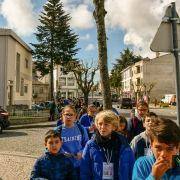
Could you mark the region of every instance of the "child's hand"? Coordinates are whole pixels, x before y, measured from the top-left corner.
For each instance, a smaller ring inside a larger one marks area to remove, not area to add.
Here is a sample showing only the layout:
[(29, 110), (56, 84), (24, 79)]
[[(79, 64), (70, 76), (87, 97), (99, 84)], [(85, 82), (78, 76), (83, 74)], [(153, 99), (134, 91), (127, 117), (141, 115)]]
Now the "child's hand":
[(156, 180), (156, 178), (159, 179), (163, 176), (166, 171), (171, 167), (170, 162), (160, 157), (161, 158), (158, 158), (152, 167), (152, 174), (155, 178)]
[(76, 154), (78, 155), (75, 156), (76, 159), (80, 160), (82, 157), (82, 153), (80, 152)]

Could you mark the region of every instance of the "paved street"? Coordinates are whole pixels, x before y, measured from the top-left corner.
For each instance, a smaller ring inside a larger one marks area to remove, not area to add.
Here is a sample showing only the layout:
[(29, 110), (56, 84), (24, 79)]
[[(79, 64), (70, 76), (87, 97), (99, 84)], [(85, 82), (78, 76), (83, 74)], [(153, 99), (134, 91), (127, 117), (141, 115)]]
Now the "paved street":
[[(158, 108), (150, 107), (150, 111), (156, 113), (158, 116), (166, 118), (169, 118), (176, 121), (177, 123), (177, 112), (175, 108)], [(117, 107), (119, 106), (115, 105), (114, 104), (115, 109), (116, 107), (117, 109), (120, 113), (121, 115), (122, 113), (125, 117), (129, 117), (130, 113), (131, 110), (129, 109), (121, 109)]]
[(34, 163), (36, 157), (40, 156), (43, 152), (44, 150), (43, 137), (45, 133), (49, 128), (50, 127), (46, 127), (42, 128), (37, 128), (23, 129), (5, 130), (0, 136), (0, 180), (25, 180), (29, 178), (29, 174), (31, 171), (32, 166)]
[[(30, 125), (12, 126), (10, 130), (5, 130), (0, 136), (0, 180), (25, 180), (29, 178), (29, 176), (32, 167), (36, 158), (42, 154), (44, 150), (43, 137), (46, 131), (52, 127), (48, 127), (48, 126), (55, 125), (55, 122), (47, 122), (45, 123), (34, 124)], [(155, 109), (151, 109), (151, 112), (152, 111), (158, 114), (158, 115), (167, 117), (171, 116), (171, 119), (176, 119), (176, 110), (174, 109), (163, 109), (157, 108)], [(131, 110), (127, 109), (121, 109), (117, 108), (120, 112), (120, 113), (126, 115), (124, 116), (129, 117), (129, 114)], [(25, 127), (30, 126), (27, 128)]]

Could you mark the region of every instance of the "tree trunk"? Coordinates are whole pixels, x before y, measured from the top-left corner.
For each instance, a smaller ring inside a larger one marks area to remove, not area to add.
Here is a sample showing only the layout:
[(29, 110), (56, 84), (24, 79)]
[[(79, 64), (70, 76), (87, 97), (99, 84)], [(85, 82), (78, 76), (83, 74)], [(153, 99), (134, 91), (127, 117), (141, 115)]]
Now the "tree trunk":
[(103, 105), (104, 109), (112, 109), (111, 95), (110, 88), (109, 77), (108, 73), (107, 60), (107, 50), (106, 37), (105, 24), (104, 20), (106, 13), (105, 9), (104, 8), (104, 0), (93, 0), (94, 6), (95, 4), (95, 9), (93, 14), (96, 22), (97, 28), (98, 49), (98, 53), (99, 55), (98, 60), (100, 71), (100, 80), (102, 88), (103, 101)]
[(53, 70), (54, 69), (53, 65), (53, 61), (51, 58), (50, 67), (50, 99), (53, 100), (54, 98), (54, 83)]
[(86, 107), (88, 107), (88, 97), (89, 93), (85, 92), (83, 93), (84, 95), (84, 102)]

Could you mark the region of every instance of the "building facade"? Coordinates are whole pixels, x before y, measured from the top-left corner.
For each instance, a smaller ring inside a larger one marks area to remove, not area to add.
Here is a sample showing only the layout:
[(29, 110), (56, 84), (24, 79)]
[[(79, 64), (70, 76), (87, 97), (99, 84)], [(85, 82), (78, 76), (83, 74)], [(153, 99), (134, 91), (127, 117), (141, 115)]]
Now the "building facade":
[(175, 63), (174, 56), (170, 54), (166, 54), (152, 59), (146, 58), (138, 62), (133, 65), (128, 67), (121, 72), (122, 78), (122, 96), (124, 97), (137, 98), (137, 99), (141, 98), (148, 97), (152, 100), (156, 98), (156, 99), (160, 101), (166, 93), (167, 94), (175, 94)]
[(49, 74), (44, 76), (44, 77), (39, 78), (37, 70), (36, 73), (33, 73), (32, 90), (32, 102), (33, 104), (37, 104), (42, 102), (49, 101), (50, 99), (50, 79)]
[(132, 79), (131, 81), (132, 77), (132, 68), (133, 67), (129, 66), (127, 68), (122, 71), (121, 70), (122, 82), (122, 96), (125, 97), (131, 98), (132, 96)]
[(20, 39), (12, 30), (8, 29), (0, 29), (0, 65), (1, 63), (0, 70), (0, 106), (7, 107), (7, 106), (16, 105), (26, 105), (31, 108), (32, 96), (32, 51), (29, 46)]
[(59, 94), (60, 97), (69, 98), (74, 98), (72, 97), (78, 98), (79, 96), (80, 90), (78, 90), (78, 85), (76, 81), (76, 79), (73, 73), (74, 72), (64, 73), (63, 68), (62, 66), (58, 65), (56, 67), (56, 71), (55, 76), (56, 74), (55, 82), (56, 80), (55, 84), (56, 94)]
[[(175, 66), (174, 61), (175, 63), (174, 56), (171, 54), (168, 54), (160, 56), (152, 59), (145, 59), (136, 63), (132, 66), (132, 81), (134, 88), (135, 93), (140, 95), (149, 95), (151, 100), (155, 99), (155, 98), (160, 101), (162, 97), (166, 94), (175, 94)], [(148, 90), (149, 91), (151, 92), (149, 94)]]

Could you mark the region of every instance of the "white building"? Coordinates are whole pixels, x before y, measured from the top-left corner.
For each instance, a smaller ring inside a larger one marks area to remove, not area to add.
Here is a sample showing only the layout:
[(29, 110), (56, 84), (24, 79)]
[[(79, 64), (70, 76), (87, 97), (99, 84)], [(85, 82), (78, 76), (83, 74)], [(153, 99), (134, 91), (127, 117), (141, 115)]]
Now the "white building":
[(70, 98), (76, 97), (75, 98), (79, 97), (79, 94), (80, 90), (78, 90), (78, 85), (75, 78), (74, 74), (72, 72), (66, 73), (68, 74), (64, 73), (63, 72), (63, 67), (59, 65), (57, 65), (56, 68), (56, 74), (55, 72), (56, 78), (55, 77), (56, 84), (55, 82), (56, 86), (56, 93), (60, 92), (61, 97)]
[(147, 87), (148, 90), (150, 88), (149, 87), (152, 83), (154, 87), (152, 89), (150, 93), (150, 97), (152, 101), (155, 97), (159, 100), (166, 94), (175, 94), (175, 63), (174, 56), (172, 54), (168, 54), (160, 56), (152, 59), (145, 59), (136, 63), (132, 68), (133, 75), (132, 77), (132, 81), (135, 87), (136, 92), (140, 86), (140, 85), (144, 83)]
[(0, 29), (0, 84), (0, 106), (7, 107), (5, 106), (13, 105), (17, 105), (21, 104), (31, 106), (32, 96), (32, 55), (30, 47), (17, 36), (12, 30), (8, 29)]
[(132, 93), (131, 89), (132, 90), (131, 80), (132, 76), (132, 68), (133, 67), (129, 66), (127, 68), (122, 71), (121, 70), (122, 82), (122, 96), (125, 97), (131, 97)]
[(123, 70), (122, 73), (122, 77), (123, 95), (126, 97), (139, 97), (143, 94), (144, 95), (149, 90), (151, 85), (153, 86), (152, 90), (150, 92), (150, 97), (152, 101), (155, 97), (159, 100), (166, 94), (175, 94), (175, 63), (174, 56), (170, 54), (166, 54), (166, 55), (159, 56), (155, 58), (151, 59), (146, 58)]

